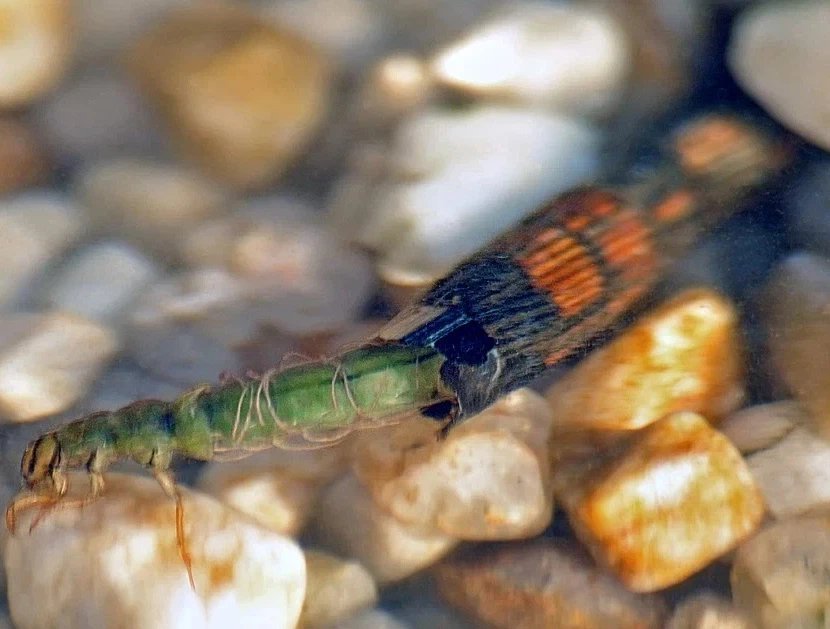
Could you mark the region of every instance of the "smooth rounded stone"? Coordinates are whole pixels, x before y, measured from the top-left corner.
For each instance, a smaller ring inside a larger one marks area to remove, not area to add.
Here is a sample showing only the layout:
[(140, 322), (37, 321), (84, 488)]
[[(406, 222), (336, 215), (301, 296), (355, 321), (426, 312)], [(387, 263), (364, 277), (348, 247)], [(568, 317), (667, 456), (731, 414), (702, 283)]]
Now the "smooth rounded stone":
[(830, 371), (830, 261), (812, 254), (796, 253), (790, 256), (775, 269), (763, 290), (760, 309), (763, 317), (769, 355), (776, 375), (786, 386), (806, 411), (811, 425), (825, 438), (830, 437), (830, 389), (827, 385), (827, 375)]
[(162, 117), (172, 138), (182, 154), (217, 179), (240, 188), (260, 188), (271, 184), (298, 155), (311, 139), (326, 113), (330, 83), (329, 63), (315, 48), (295, 35), (279, 30), (267, 21), (238, 7), (199, 3), (188, 9), (168, 14), (160, 24), (141, 38), (130, 53), (130, 66), (134, 77)]
[(778, 629), (786, 627), (797, 627), (801, 629), (824, 629), (830, 608), (828, 597), (828, 577), (830, 570), (830, 519), (825, 516), (797, 518), (776, 523), (766, 528), (739, 548), (733, 565), (730, 579), (734, 603), (749, 616), (754, 626), (760, 629)]
[(656, 596), (635, 594), (628, 591), (614, 579), (597, 568), (588, 556), (571, 544), (547, 539), (488, 547), (473, 547), (468, 553), (449, 558), (436, 567), (435, 574), (438, 590), (447, 601), (488, 626), (516, 629), (543, 627), (555, 627), (563, 629), (587, 629), (611, 627), (644, 629), (661, 627), (666, 612), (664, 603)]
[[(32, 117), (54, 154), (67, 161), (98, 159), (128, 153), (140, 154), (158, 152), (163, 145), (163, 138), (135, 87), (123, 75), (101, 70), (90, 70), (70, 79), (46, 100), (34, 108)], [(97, 5), (107, 3), (91, 0)], [(132, 3), (139, 6), (145, 3)], [(113, 2), (117, 6), (123, 3)]]
[[(36, 509), (21, 516), (18, 533), (8, 539), (5, 552), (9, 600), (13, 620), (20, 629), (43, 627), (86, 628), (111, 627), (115, 618), (122, 626), (159, 629), (165, 627), (296, 627), (305, 594), (306, 571), (303, 553), (293, 541), (253, 524), (209, 497), (183, 489), (186, 545), (191, 557), (195, 591), (191, 586), (177, 548), (174, 504), (151, 478), (109, 474), (104, 496), (82, 508), (53, 509), (30, 534), (25, 534)], [(79, 474), (71, 481), (82, 489), (87, 485)]]
[(730, 550), (757, 528), (764, 514), (764, 502), (747, 466), (734, 446), (696, 413), (683, 412), (672, 414), (637, 431), (622, 432), (610, 439), (608, 430), (599, 433), (606, 441), (601, 448), (592, 443), (590, 433), (575, 433), (566, 440), (561, 437), (554, 442), (553, 480), (556, 493), (577, 535), (598, 562), (606, 566), (631, 590), (641, 592), (655, 591), (678, 583)]
[(0, 122), (0, 194), (5, 195), (41, 182), (47, 178), (50, 165), (40, 139), (29, 125), (14, 117), (1, 117)]
[(550, 4), (535, 2), (523, 2), (511, 5), (436, 54), (431, 61), (431, 69), (438, 81), (467, 92), (476, 97), (504, 98), (518, 102), (540, 105), (582, 116), (608, 114), (620, 98), (630, 67), (629, 47), (625, 34), (612, 16), (601, 8), (584, 5)]
[(340, 206), (331, 219), (337, 228), (379, 253), (378, 269), (382, 278), (396, 285), (432, 282), (553, 195), (591, 177), (597, 170), (597, 133), (587, 124), (561, 115), (535, 110), (489, 105), (459, 110), (431, 109), (408, 118), (398, 129), (390, 163), (394, 169), (393, 178), (378, 190), (374, 199), (365, 210)]
[(434, 531), (465, 540), (496, 540), (532, 537), (545, 529), (552, 518), (553, 503), (550, 475), (548, 441), (551, 423), (550, 409), (542, 397), (528, 389), (521, 389), (510, 394), (479, 415), (451, 430), (445, 440), (436, 440), (435, 424), (408, 422), (384, 434), (364, 433), (355, 453), (355, 470), (378, 505), (400, 521), (425, 531)]
[(545, 394), (553, 409), (555, 430), (592, 429), (638, 429), (675, 411), (690, 410), (698, 412), (710, 419), (718, 419), (739, 407), (744, 397), (744, 367), (737, 313), (733, 304), (712, 290), (697, 289), (684, 292), (639, 319), (609, 345), (596, 351), (555, 383)]
[(263, 526), (289, 536), (296, 536), (305, 526), (324, 486), (345, 469), (348, 461), (347, 450), (342, 445), (307, 452), (276, 450), (264, 451), (232, 464), (222, 462), (209, 464), (201, 473), (197, 488), (251, 517)]
[(325, 491), (318, 506), (313, 523), (313, 538), (320, 547), (345, 557), (353, 558), (366, 567), (380, 585), (405, 578), (433, 564), (451, 550), (457, 543), (456, 539), (436, 532), (426, 533), (396, 519), (375, 502), (367, 490), (352, 473), (342, 476)]
[(686, 599), (677, 606), (664, 629), (754, 629), (748, 617), (734, 606), (729, 600), (710, 592), (705, 592)]
[(810, 510), (830, 503), (830, 443), (805, 428), (793, 428), (787, 435), (767, 449), (754, 453), (747, 458), (747, 464), (764, 497), (768, 510), (778, 519), (800, 514)]
[(118, 339), (112, 331), (105, 327), (78, 316), (61, 313), (51, 313), (36, 315), (10, 315), (0, 319), (0, 417), (8, 421), (23, 422), (64, 411), (81, 398), (118, 348)]
[(314, 550), (305, 550), (307, 576), (306, 595), (300, 620), (300, 626), (310, 628), (336, 625), (363, 610), (374, 605), (378, 597), (377, 588), (371, 575), (358, 563), (341, 559), (330, 554)]
[(103, 241), (89, 246), (77, 252), (52, 275), (41, 299), (47, 306), (73, 313), (101, 322), (117, 320), (127, 306), (135, 299), (142, 289), (158, 276), (159, 268), (139, 251), (122, 242), (114, 241)]
[(356, 72), (368, 61), (379, 53), (389, 35), (389, 29), (383, 14), (377, 11), (365, 0), (270, 0), (262, 4), (263, 15), (274, 20), (280, 26), (298, 34), (321, 48), (335, 61), (348, 69)]
[(91, 225), (99, 231), (127, 240), (163, 259), (176, 261), (182, 237), (196, 225), (226, 209), (231, 201), (225, 191), (191, 170), (174, 165), (134, 158), (119, 158), (100, 162), (85, 169), (75, 181), (75, 190), (78, 201), (86, 209)]
[(0, 309), (9, 308), (32, 285), (33, 279), (43, 271), (46, 265), (57, 257), (79, 238), (84, 228), (81, 213), (66, 199), (58, 194), (42, 191), (34, 191), (25, 193), (0, 201), (0, 232), (2, 239), (0, 250)]
[(745, 454), (767, 449), (778, 443), (797, 427), (807, 423), (804, 411), (797, 402), (789, 400), (775, 402), (748, 407), (731, 414), (718, 426), (719, 431), (726, 436), (741, 453)]
[(781, 122), (823, 148), (830, 149), (830, 128), (827, 123), (830, 112), (830, 80), (821, 69), (830, 66), (830, 49), (826, 44), (830, 34), (830, 5), (823, 0), (807, 0), (799, 2), (778, 1), (758, 4), (742, 12), (733, 28), (727, 58), (730, 69), (743, 88)]
[(425, 62), (414, 55), (400, 52), (391, 54), (379, 60), (369, 70), (357, 102), (359, 121), (363, 128), (372, 130), (383, 129), (385, 124), (396, 121), (405, 114), (412, 112), (425, 105), (433, 95), (435, 91), (434, 81)]
[(395, 616), (385, 611), (377, 609), (373, 609), (358, 614), (348, 619), (340, 621), (336, 624), (337, 629), (413, 629), (413, 628), (397, 619)]
[(41, 0), (34, 2), (20, 2), (16, 0), (3, 0), (0, 4), (4, 24), (2, 41), (0, 45), (0, 108), (17, 108), (27, 105), (47, 92), (60, 80), (68, 66), (71, 58), (72, 36), (71, 0)]

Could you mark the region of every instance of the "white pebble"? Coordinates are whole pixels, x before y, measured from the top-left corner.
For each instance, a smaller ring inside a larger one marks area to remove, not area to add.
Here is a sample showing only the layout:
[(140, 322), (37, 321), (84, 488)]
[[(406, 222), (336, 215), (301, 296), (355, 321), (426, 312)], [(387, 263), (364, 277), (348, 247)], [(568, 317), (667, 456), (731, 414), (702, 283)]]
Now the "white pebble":
[(830, 4), (823, 0), (796, 2), (773, 2), (757, 4), (740, 15), (733, 30), (728, 57), (730, 68), (743, 88), (754, 97), (776, 118), (811, 141), (826, 149), (830, 148), (830, 76), (826, 70), (830, 65)]
[(439, 81), (480, 96), (503, 97), (520, 102), (542, 104), (580, 115), (606, 113), (618, 100), (629, 70), (630, 58), (625, 35), (613, 18), (600, 8), (565, 4), (523, 3), (511, 6), (500, 15), (483, 24), (438, 54), (432, 61), (432, 70)]
[(81, 398), (116, 350), (119, 343), (114, 333), (107, 328), (77, 316), (60, 313), (41, 315), (17, 315), (0, 319), (0, 416), (18, 422), (28, 421), (65, 410)]
[[(20, 628), (105, 628), (117, 624), (137, 629), (246, 627), (295, 628), (305, 593), (305, 561), (296, 543), (257, 526), (212, 499), (194, 492), (184, 491), (185, 536), (192, 563), (195, 591), (191, 587), (177, 548), (174, 504), (151, 478), (109, 474), (104, 497), (82, 508), (52, 510), (29, 535), (30, 512), (20, 518), (18, 533), (7, 540), (5, 556), (12, 619)], [(79, 475), (72, 484), (85, 484)]]
[(307, 570), (307, 591), (300, 624), (305, 627), (328, 627), (352, 616), (364, 609), (373, 605), (377, 600), (377, 588), (370, 574), (358, 563), (344, 560), (320, 551), (308, 550), (305, 554)]
[(115, 241), (108, 241), (92, 245), (77, 253), (51, 278), (43, 300), (49, 306), (100, 321), (116, 319), (145, 286), (157, 276), (159, 271), (154, 263), (137, 250), (123, 243)]

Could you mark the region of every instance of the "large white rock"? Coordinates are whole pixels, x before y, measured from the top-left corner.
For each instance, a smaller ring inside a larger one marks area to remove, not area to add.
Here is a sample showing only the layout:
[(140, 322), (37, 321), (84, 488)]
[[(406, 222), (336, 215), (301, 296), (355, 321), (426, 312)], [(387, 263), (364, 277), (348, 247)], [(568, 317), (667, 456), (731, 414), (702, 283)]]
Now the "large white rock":
[(826, 70), (830, 65), (830, 47), (826, 45), (830, 36), (830, 4), (823, 0), (795, 2), (782, 1), (757, 4), (742, 13), (735, 25), (728, 53), (728, 62), (738, 82), (776, 118), (811, 141), (826, 149), (830, 148), (830, 76)]
[[(294, 542), (260, 527), (204, 495), (186, 491), (184, 508), (187, 548), (191, 555), (195, 590), (191, 589), (176, 543), (174, 504), (151, 478), (109, 474), (104, 497), (82, 508), (58, 509), (48, 514), (30, 534), (26, 534), (33, 512), (21, 515), (17, 534), (8, 539), (5, 552), (10, 607), (13, 620), (20, 629), (57, 627), (90, 629), (118, 626), (135, 628), (198, 627), (296, 627), (305, 592), (305, 564), (302, 552)], [(75, 476), (73, 483), (85, 487), (82, 477)]]
[(580, 115), (606, 113), (619, 97), (629, 69), (630, 57), (624, 32), (609, 14), (600, 8), (583, 5), (537, 3), (507, 4), (507, 9), (439, 52), (432, 60), (432, 70), (438, 80), (478, 96), (501, 97), (520, 102), (541, 104)]
[(597, 171), (597, 134), (589, 125), (571, 118), (538, 110), (480, 105), (466, 110), (431, 109), (407, 119), (398, 130), (390, 164), (392, 176), (387, 186), (381, 188), (367, 210), (343, 207), (332, 218), (338, 228), (380, 253), (379, 270), (383, 278), (397, 285), (431, 282), (555, 194), (591, 177)]

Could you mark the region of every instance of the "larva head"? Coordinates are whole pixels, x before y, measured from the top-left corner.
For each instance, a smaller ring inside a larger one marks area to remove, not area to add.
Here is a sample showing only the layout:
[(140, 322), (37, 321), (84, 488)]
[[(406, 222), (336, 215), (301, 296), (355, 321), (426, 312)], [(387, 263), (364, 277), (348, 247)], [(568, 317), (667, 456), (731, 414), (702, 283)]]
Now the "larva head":
[(21, 474), (30, 489), (46, 481), (54, 482), (53, 475), (61, 461), (61, 449), (59, 441), (54, 433), (48, 433), (29, 443), (24, 453), (21, 463)]

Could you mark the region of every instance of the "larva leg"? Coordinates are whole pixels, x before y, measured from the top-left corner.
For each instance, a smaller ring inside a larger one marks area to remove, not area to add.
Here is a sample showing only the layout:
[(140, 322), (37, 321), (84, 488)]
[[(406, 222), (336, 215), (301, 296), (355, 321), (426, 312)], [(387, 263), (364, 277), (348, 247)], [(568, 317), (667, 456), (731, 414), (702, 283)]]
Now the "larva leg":
[(90, 492), (86, 497), (75, 499), (66, 499), (64, 496), (68, 488), (68, 483), (65, 476), (57, 473), (52, 476), (57, 490), (56, 495), (46, 497), (52, 498), (52, 502), (47, 502), (41, 506), (41, 508), (30, 524), (29, 530), (30, 534), (48, 514), (56, 510), (70, 509), (75, 508), (82, 508), (98, 499), (102, 494), (104, 487), (103, 475), (99, 472), (90, 467), (89, 475), (90, 481)]
[(192, 561), (187, 546), (184, 528), (184, 512), (182, 496), (172, 476), (167, 468), (169, 462), (159, 461), (159, 457), (155, 456), (153, 462), (153, 474), (167, 496), (175, 500), (176, 508), (176, 524), (177, 546), (181, 558), (185, 566), (191, 587), (195, 592), (195, 584), (192, 572)]

